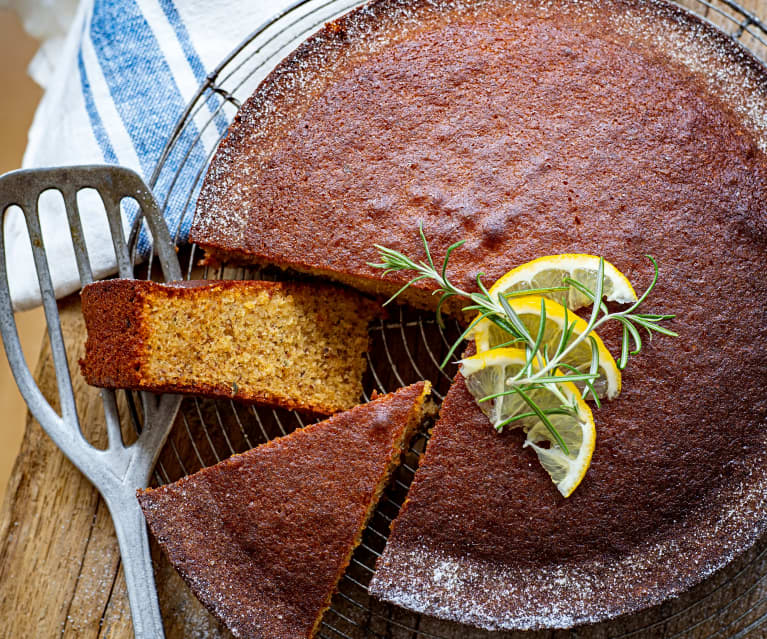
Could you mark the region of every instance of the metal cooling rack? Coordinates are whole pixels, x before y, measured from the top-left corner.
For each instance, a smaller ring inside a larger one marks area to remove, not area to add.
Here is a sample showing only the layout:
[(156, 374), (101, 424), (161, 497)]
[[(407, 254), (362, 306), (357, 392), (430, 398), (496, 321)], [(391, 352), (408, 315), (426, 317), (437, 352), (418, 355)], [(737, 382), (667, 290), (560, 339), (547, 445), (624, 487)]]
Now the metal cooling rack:
[[(207, 153), (202, 167), (198, 161), (201, 142), (213, 149), (241, 104), (280, 60), (324, 23), (363, 3), (356, 0), (299, 0), (263, 24), (233, 50), (204, 81), (175, 128), (152, 176), (151, 185), (163, 211), (182, 211), (181, 219), (170, 231), (176, 242), (183, 223), (190, 221), (197, 194), (213, 152)], [(649, 611), (590, 627), (589, 636), (617, 639), (660, 637), (678, 639), (695, 637), (736, 639), (767, 635), (767, 540), (763, 540), (735, 562), (689, 592)], [(459, 637), (526, 637), (578, 636), (580, 631), (490, 634), (422, 617), (370, 598), (366, 590), (377, 558), (384, 547), (390, 523), (397, 514), (427, 439), (422, 434), (414, 443), (373, 517), (317, 635), (325, 639), (403, 639)], [(154, 475), (157, 483), (166, 483), (308, 423), (299, 413), (238, 405), (230, 401), (186, 399)], [(431, 379), (439, 399), (445, 394), (454, 370), (440, 371), (438, 364), (457, 335), (457, 327), (439, 330), (432, 315), (402, 308), (372, 329), (373, 345), (364, 384), (367, 399), (372, 391), (387, 392), (422, 379)], [(758, 54), (767, 51), (767, 27), (751, 12), (732, 0), (681, 0), (677, 2), (708, 20), (745, 47)], [(181, 250), (187, 278), (246, 279), (280, 277), (277, 273), (238, 268), (199, 269), (194, 266), (201, 256), (195, 245)], [(133, 405), (134, 422), (141, 424), (140, 409)], [(150, 255), (149, 273), (155, 266)]]

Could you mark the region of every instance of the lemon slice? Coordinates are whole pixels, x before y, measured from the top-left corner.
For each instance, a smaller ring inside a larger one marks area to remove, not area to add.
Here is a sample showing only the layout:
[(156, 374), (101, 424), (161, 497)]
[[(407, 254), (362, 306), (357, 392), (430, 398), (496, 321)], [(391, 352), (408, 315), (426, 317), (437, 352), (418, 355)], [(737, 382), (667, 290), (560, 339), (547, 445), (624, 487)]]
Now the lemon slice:
[(524, 447), (531, 446), (536, 453), (540, 463), (550, 476), (560, 493), (568, 498), (583, 479), (590, 465), (596, 439), (593, 418), (590, 410), (578, 393), (579, 400), (588, 412), (588, 417), (584, 414), (566, 422), (561, 417), (555, 424), (562, 438), (566, 443), (571, 454), (565, 454), (553, 440), (547, 429), (541, 424), (528, 431)]
[[(538, 258), (513, 269), (497, 280), (489, 290), (492, 299), (496, 300), (498, 294), (519, 291), (563, 286), (564, 277), (568, 277), (592, 291), (596, 290), (600, 257), (586, 254), (562, 254)], [(637, 296), (629, 280), (614, 265), (604, 260), (604, 275), (603, 296), (606, 300), (625, 304), (637, 302)], [(567, 291), (541, 293), (546, 297), (575, 310), (591, 304), (591, 300), (575, 287), (570, 286)]]
[[(572, 333), (568, 339), (567, 344), (571, 344), (588, 329), (587, 322), (555, 301), (535, 295), (508, 298), (509, 305), (518, 315), (534, 341), (538, 335), (541, 313), (541, 299), (544, 303), (546, 316), (545, 328), (541, 348), (547, 346), (551, 357), (555, 353), (567, 324), (574, 324)], [(599, 398), (613, 399), (619, 394), (621, 386), (621, 376), (615, 360), (597, 334), (592, 331), (591, 335), (596, 345), (599, 358), (598, 372), (600, 376), (592, 383)], [(473, 327), (471, 336), (475, 341), (478, 354), (508, 343), (512, 336), (489, 320), (484, 318)], [(589, 339), (584, 339), (561, 361), (583, 373), (589, 373), (592, 359), (592, 347)], [(583, 382), (576, 385), (583, 388)]]
[[(500, 430), (504, 427), (522, 427), (527, 435), (524, 446), (533, 448), (541, 464), (564, 497), (568, 497), (580, 483), (589, 467), (595, 444), (596, 436), (592, 412), (573, 383), (551, 383), (526, 391), (526, 395), (547, 417), (564, 444), (564, 449), (546, 425), (518, 392), (483, 401), (478, 400), (509, 390), (512, 386), (509, 382), (524, 367), (526, 360), (525, 351), (512, 348), (499, 348), (462, 360), (460, 369), (466, 380), (467, 387), (495, 428)], [(538, 365), (533, 365), (533, 371), (539, 370)]]

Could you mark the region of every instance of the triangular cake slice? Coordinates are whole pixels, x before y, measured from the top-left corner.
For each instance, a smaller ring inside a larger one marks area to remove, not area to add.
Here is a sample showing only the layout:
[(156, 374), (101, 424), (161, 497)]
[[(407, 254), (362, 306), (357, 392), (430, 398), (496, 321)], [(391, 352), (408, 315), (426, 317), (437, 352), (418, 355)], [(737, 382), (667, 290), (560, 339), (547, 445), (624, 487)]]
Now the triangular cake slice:
[(202, 603), (238, 637), (263, 639), (284, 638), (312, 638), (392, 471), (398, 464), (402, 450), (421, 421), (429, 388), (428, 382), (419, 382), (240, 454), (169, 485), (139, 492), (138, 498), (150, 528), (171, 561)]

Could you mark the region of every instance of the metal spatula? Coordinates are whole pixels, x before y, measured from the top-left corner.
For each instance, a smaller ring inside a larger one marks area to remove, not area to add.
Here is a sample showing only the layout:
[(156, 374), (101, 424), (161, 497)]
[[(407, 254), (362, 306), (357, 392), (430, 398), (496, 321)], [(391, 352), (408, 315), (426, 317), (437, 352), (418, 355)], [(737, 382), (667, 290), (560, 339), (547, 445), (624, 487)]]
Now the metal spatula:
[(17, 205), (23, 210), (30, 237), (35, 265), (40, 287), (54, 363), (61, 408), (60, 416), (52, 409), (37, 386), (23, 356), (10, 297), (4, 232), (0, 234), (0, 332), (13, 374), (30, 411), (54, 442), (101, 493), (113, 518), (122, 558), (136, 639), (156, 639), (164, 636), (153, 571), (145, 522), (135, 496), (136, 489), (146, 487), (152, 470), (178, 410), (182, 398), (172, 395), (140, 394), (145, 422), (137, 440), (130, 446), (124, 446), (114, 390), (101, 390), (109, 445), (104, 451), (94, 447), (82, 436), (48, 260), (42, 238), (38, 206), (40, 193), (52, 189), (60, 191), (63, 197), (82, 286), (94, 281), (78, 210), (77, 195), (81, 189), (92, 188), (98, 192), (104, 204), (121, 278), (133, 278), (133, 267), (121, 221), (120, 204), (125, 197), (137, 202), (146, 220), (166, 281), (181, 280), (181, 271), (167, 228), (152, 194), (138, 175), (127, 169), (111, 166), (81, 166), (74, 167), (15, 171), (0, 177), (0, 212), (4, 213), (9, 206)]

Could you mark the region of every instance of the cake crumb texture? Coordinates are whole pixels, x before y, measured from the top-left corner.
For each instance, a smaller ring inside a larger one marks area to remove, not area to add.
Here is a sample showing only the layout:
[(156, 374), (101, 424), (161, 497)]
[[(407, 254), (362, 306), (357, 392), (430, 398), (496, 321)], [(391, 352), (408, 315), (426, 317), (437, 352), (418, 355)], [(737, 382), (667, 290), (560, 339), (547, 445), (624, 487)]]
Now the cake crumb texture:
[(242, 400), (329, 415), (354, 406), (360, 401), (369, 340), (367, 326), (379, 312), (379, 305), (351, 291), (328, 285), (252, 281), (202, 282), (167, 285), (137, 280), (110, 280), (86, 286), (81, 297), (88, 334), (85, 359), (80, 363), (87, 382), (103, 387), (198, 394)]

